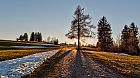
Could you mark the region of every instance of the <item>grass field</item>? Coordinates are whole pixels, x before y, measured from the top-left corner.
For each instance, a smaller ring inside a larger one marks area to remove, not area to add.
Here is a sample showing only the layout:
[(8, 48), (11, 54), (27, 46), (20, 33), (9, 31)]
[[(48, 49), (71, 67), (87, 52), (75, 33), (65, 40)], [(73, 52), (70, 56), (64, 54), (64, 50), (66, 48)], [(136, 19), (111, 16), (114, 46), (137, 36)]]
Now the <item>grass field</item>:
[(30, 46), (35, 45), (31, 43), (33, 42), (22, 42), (12, 41), (4, 40), (0, 40), (0, 50), (1, 50), (14, 49), (9, 46)]
[(62, 47), (49, 47), (38, 49), (40, 48), (36, 49), (25, 49), (13, 48), (9, 46), (38, 46), (32, 43), (36, 43), (34, 42), (26, 42), (14, 41), (4, 40), (0, 40), (0, 61), (8, 60), (18, 58), (29, 55), (36, 53), (49, 51), (52, 50), (59, 49)]
[(30, 42), (26, 42), (16, 41), (1, 41), (0, 39), (0, 46), (25, 46), (34, 45)]
[(18, 58), (29, 55), (36, 53), (50, 51), (51, 50), (60, 49), (60, 47), (47, 47), (49, 48), (41, 49), (25, 49), (21, 50), (23, 49), (15, 50), (0, 50), (0, 61), (8, 60)]
[(116, 54), (109, 53), (107, 52), (103, 52), (89, 51), (82, 51), (92, 58), (100, 62), (100, 63), (105, 65), (108, 66), (108, 67), (113, 69), (124, 75), (128, 78), (140, 78), (140, 56), (127, 56)]
[(13, 48), (9, 46), (34, 46), (36, 45), (32, 43), (34, 42), (22, 42), (12, 41), (4, 40), (0, 40), (0, 61), (2, 61), (12, 59), (18, 58), (29, 55), (36, 53), (49, 51), (52, 50), (59, 49), (62, 47), (48, 47), (41, 49), (43, 48), (39, 49), (40, 48), (36, 49), (23, 49)]

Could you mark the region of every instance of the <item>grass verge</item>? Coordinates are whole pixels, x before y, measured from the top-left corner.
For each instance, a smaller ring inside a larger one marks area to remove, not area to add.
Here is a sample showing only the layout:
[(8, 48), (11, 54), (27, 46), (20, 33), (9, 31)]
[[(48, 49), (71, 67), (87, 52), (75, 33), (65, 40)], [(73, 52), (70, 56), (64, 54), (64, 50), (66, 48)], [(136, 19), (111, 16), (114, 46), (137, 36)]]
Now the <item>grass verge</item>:
[(13, 50), (15, 49), (7, 50), (0, 50), (0, 61), (8, 60), (18, 58), (29, 55), (36, 53), (50, 51), (51, 50), (60, 49), (60, 47), (47, 47), (49, 48), (39, 49), (17, 49)]
[(111, 68), (127, 77), (128, 78), (140, 78), (140, 56), (126, 56), (117, 54), (113, 54), (108, 52), (103, 52), (89, 51), (84, 51), (82, 52), (87, 54), (87, 55), (95, 60), (96, 60), (102, 64), (106, 65), (107, 67)]
[[(64, 56), (63, 57), (64, 51), (65, 50), (62, 50), (60, 51), (50, 58), (39, 67), (32, 73), (23, 77), (24, 78), (55, 78), (52, 76), (57, 73), (55, 71), (54, 69), (59, 65), (58, 63)], [(53, 75), (52, 75), (52, 74), (53, 74)]]
[(30, 42), (18, 41), (0, 41), (0, 46), (28, 46), (35, 45)]

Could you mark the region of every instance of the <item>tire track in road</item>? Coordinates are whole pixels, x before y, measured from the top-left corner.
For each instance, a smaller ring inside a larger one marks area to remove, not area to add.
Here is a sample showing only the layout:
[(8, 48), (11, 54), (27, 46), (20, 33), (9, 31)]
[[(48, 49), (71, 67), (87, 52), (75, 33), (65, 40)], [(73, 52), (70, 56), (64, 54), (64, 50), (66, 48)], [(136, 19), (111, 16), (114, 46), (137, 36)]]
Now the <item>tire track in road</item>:
[[(99, 63), (86, 55), (87, 54), (81, 53), (81, 55), (84, 67), (86, 67), (86, 68), (89, 78), (125, 78), (123, 75), (119, 74), (113, 70)], [(86, 78), (88, 78), (87, 76)]]
[(114, 70), (110, 69), (107, 67), (101, 64), (89, 57), (85, 54), (81, 52), (74, 50), (73, 50), (70, 52), (59, 62), (60, 66), (55, 68), (57, 69), (57, 71), (55, 75), (52, 77), (59, 78), (125, 78), (124, 76), (115, 72)]

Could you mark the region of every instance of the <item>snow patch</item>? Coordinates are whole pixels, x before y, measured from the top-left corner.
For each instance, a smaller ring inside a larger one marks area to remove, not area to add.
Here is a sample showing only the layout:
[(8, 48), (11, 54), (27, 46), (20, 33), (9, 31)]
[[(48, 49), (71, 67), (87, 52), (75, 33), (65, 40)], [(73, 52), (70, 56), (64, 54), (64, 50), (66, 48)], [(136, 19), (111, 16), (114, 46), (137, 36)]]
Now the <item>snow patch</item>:
[(54, 50), (52, 51), (51, 51), (39, 53), (34, 54), (20, 58), (9, 60), (4, 61), (0, 62), (0, 78), (21, 78), (21, 77), (31, 73), (32, 72), (38, 67), (46, 60), (58, 52), (60, 50)]
[(13, 48), (47, 48), (44, 46), (10, 46)]
[(118, 54), (127, 56), (131, 56), (131, 55), (123, 53), (116, 52), (111, 54)]

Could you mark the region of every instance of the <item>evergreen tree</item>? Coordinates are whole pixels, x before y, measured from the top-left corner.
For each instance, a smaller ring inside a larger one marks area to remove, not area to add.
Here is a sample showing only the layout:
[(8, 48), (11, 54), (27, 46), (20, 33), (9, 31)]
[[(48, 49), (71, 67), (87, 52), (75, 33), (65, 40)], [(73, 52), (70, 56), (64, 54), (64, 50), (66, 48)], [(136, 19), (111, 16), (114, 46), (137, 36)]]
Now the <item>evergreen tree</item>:
[(35, 34), (36, 33), (32, 32), (30, 37), (30, 41), (35, 41)]
[(131, 54), (140, 54), (138, 52), (139, 48), (138, 43), (139, 43), (138, 38), (138, 28), (139, 27), (135, 26), (134, 22), (132, 22), (129, 27), (130, 29), (128, 42), (129, 48), (128, 46), (128, 51), (127, 52)]
[(58, 39), (55, 39), (54, 42), (55, 45), (58, 45), (58, 41), (59, 43)]
[(139, 52), (139, 48), (138, 43), (139, 43), (137, 35), (138, 35), (138, 27), (134, 25), (136, 24), (133, 22), (132, 22), (129, 27), (126, 25), (125, 24), (123, 31), (122, 29), (121, 43), (121, 48), (123, 52), (130, 54), (138, 54), (136, 55), (140, 54)]
[(19, 39), (17, 40), (23, 41), (24, 40), (24, 36), (20, 35)]
[(125, 24), (123, 31), (122, 29), (121, 42), (121, 49), (124, 53), (125, 52), (127, 51), (128, 43), (127, 43), (129, 38), (129, 34), (130, 30), (128, 26), (126, 25)]
[(129, 32), (130, 30), (128, 26), (126, 25), (125, 24), (123, 31), (122, 29), (122, 33), (121, 40), (122, 40), (126, 43), (129, 38)]
[(111, 26), (107, 21), (106, 17), (103, 16), (103, 18), (99, 20), (98, 25), (98, 40), (97, 45), (100, 50), (105, 50), (105, 51), (109, 50), (111, 45), (113, 45), (113, 41), (111, 37), (112, 32), (111, 34), (112, 29), (111, 31)]
[(42, 34), (40, 33), (38, 33), (38, 42), (42, 42)]
[(136, 24), (136, 27), (134, 22), (132, 22), (129, 27), (130, 29), (130, 31), (134, 31), (134, 33), (137, 37), (138, 33), (138, 28)]
[(135, 26), (134, 22), (132, 22), (129, 27), (130, 27), (130, 35), (129, 33), (130, 38), (129, 39), (133, 42), (128, 42), (131, 43), (134, 47), (138, 48), (138, 42), (139, 44), (138, 37), (138, 28), (139, 27)]
[(36, 41), (38, 42), (38, 37), (39, 37), (38, 33), (40, 32), (37, 32), (34, 34), (35, 40)]
[(26, 33), (24, 33), (24, 40), (27, 41), (28, 41), (28, 34)]
[(42, 40), (42, 34), (39, 32), (35, 32), (37, 33), (32, 32), (30, 39), (30, 41), (34, 41), (41, 42)]

